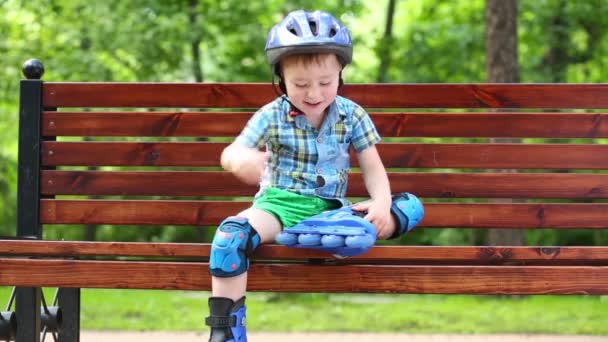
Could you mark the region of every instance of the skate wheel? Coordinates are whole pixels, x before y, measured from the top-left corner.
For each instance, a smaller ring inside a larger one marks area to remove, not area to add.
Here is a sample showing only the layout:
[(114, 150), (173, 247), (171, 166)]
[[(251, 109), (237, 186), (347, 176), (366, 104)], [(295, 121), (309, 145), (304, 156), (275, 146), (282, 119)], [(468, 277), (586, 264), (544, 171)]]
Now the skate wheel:
[(301, 245), (310, 246), (320, 245), (321, 243), (321, 235), (317, 234), (300, 234), (298, 237), (298, 241)]
[(321, 244), (325, 247), (340, 247), (344, 246), (345, 240), (343, 236), (333, 235), (324, 235), (321, 239)]
[(346, 238), (345, 242), (346, 246), (354, 248), (367, 248), (373, 245), (375, 241), (374, 237), (369, 234), (365, 234), (365, 235), (354, 236), (350, 236)]
[(298, 242), (298, 238), (297, 234), (282, 232), (275, 237), (276, 242), (283, 245), (293, 245), (297, 243)]

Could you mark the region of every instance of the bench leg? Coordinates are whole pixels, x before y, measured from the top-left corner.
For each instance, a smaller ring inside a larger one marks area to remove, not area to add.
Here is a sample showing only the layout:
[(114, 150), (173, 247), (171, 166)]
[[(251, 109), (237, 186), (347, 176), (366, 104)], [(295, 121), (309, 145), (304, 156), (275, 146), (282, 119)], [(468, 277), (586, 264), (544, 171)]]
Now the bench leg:
[(15, 342), (40, 342), (41, 321), (40, 318), (41, 296), (41, 292), (40, 288), (28, 287), (16, 287), (15, 309), (17, 320), (17, 332)]
[(79, 342), (80, 332), (80, 296), (81, 292), (79, 288), (60, 288), (58, 295), (58, 302), (62, 312), (62, 323), (57, 342)]

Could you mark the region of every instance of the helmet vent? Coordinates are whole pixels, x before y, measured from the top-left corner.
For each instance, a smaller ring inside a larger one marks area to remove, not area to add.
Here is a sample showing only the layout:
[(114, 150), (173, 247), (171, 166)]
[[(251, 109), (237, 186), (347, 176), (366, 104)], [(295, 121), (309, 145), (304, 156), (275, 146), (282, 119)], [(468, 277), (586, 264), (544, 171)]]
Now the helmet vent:
[(283, 20), (274, 26), (268, 34), (265, 49), (267, 59), (277, 73), (276, 67), (282, 58), (289, 55), (304, 53), (304, 54), (319, 53), (335, 53), (344, 65), (352, 63), (352, 41), (348, 29), (329, 13), (322, 11), (308, 12), (304, 10), (298, 10), (289, 13)]
[(309, 24), (312, 34), (316, 36), (318, 35), (317, 25), (316, 22), (312, 21), (309, 21)]

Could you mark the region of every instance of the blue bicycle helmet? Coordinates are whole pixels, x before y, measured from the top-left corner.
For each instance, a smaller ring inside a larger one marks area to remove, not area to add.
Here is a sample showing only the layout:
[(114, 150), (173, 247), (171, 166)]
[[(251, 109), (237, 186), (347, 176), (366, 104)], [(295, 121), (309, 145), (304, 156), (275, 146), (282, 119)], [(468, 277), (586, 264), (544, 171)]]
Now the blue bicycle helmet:
[(284, 19), (273, 27), (269, 32), (265, 48), (267, 58), (275, 73), (278, 74), (277, 65), (283, 57), (295, 54), (306, 53), (335, 53), (343, 65), (349, 64), (352, 60), (352, 41), (348, 29), (329, 13), (322, 11), (309, 12), (302, 10), (298, 10), (289, 13)]

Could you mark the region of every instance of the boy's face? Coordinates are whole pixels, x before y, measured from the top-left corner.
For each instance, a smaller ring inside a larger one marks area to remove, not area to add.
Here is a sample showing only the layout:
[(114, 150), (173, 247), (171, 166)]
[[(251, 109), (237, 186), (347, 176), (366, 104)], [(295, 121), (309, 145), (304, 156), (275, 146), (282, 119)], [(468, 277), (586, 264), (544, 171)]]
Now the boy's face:
[(285, 84), (290, 101), (310, 119), (320, 119), (324, 114), (325, 109), (332, 103), (337, 95), (339, 81), (339, 77), (342, 67), (337, 58), (334, 54), (322, 54), (316, 56), (312, 59), (305, 60), (300, 57), (288, 57), (281, 62), (282, 71)]

